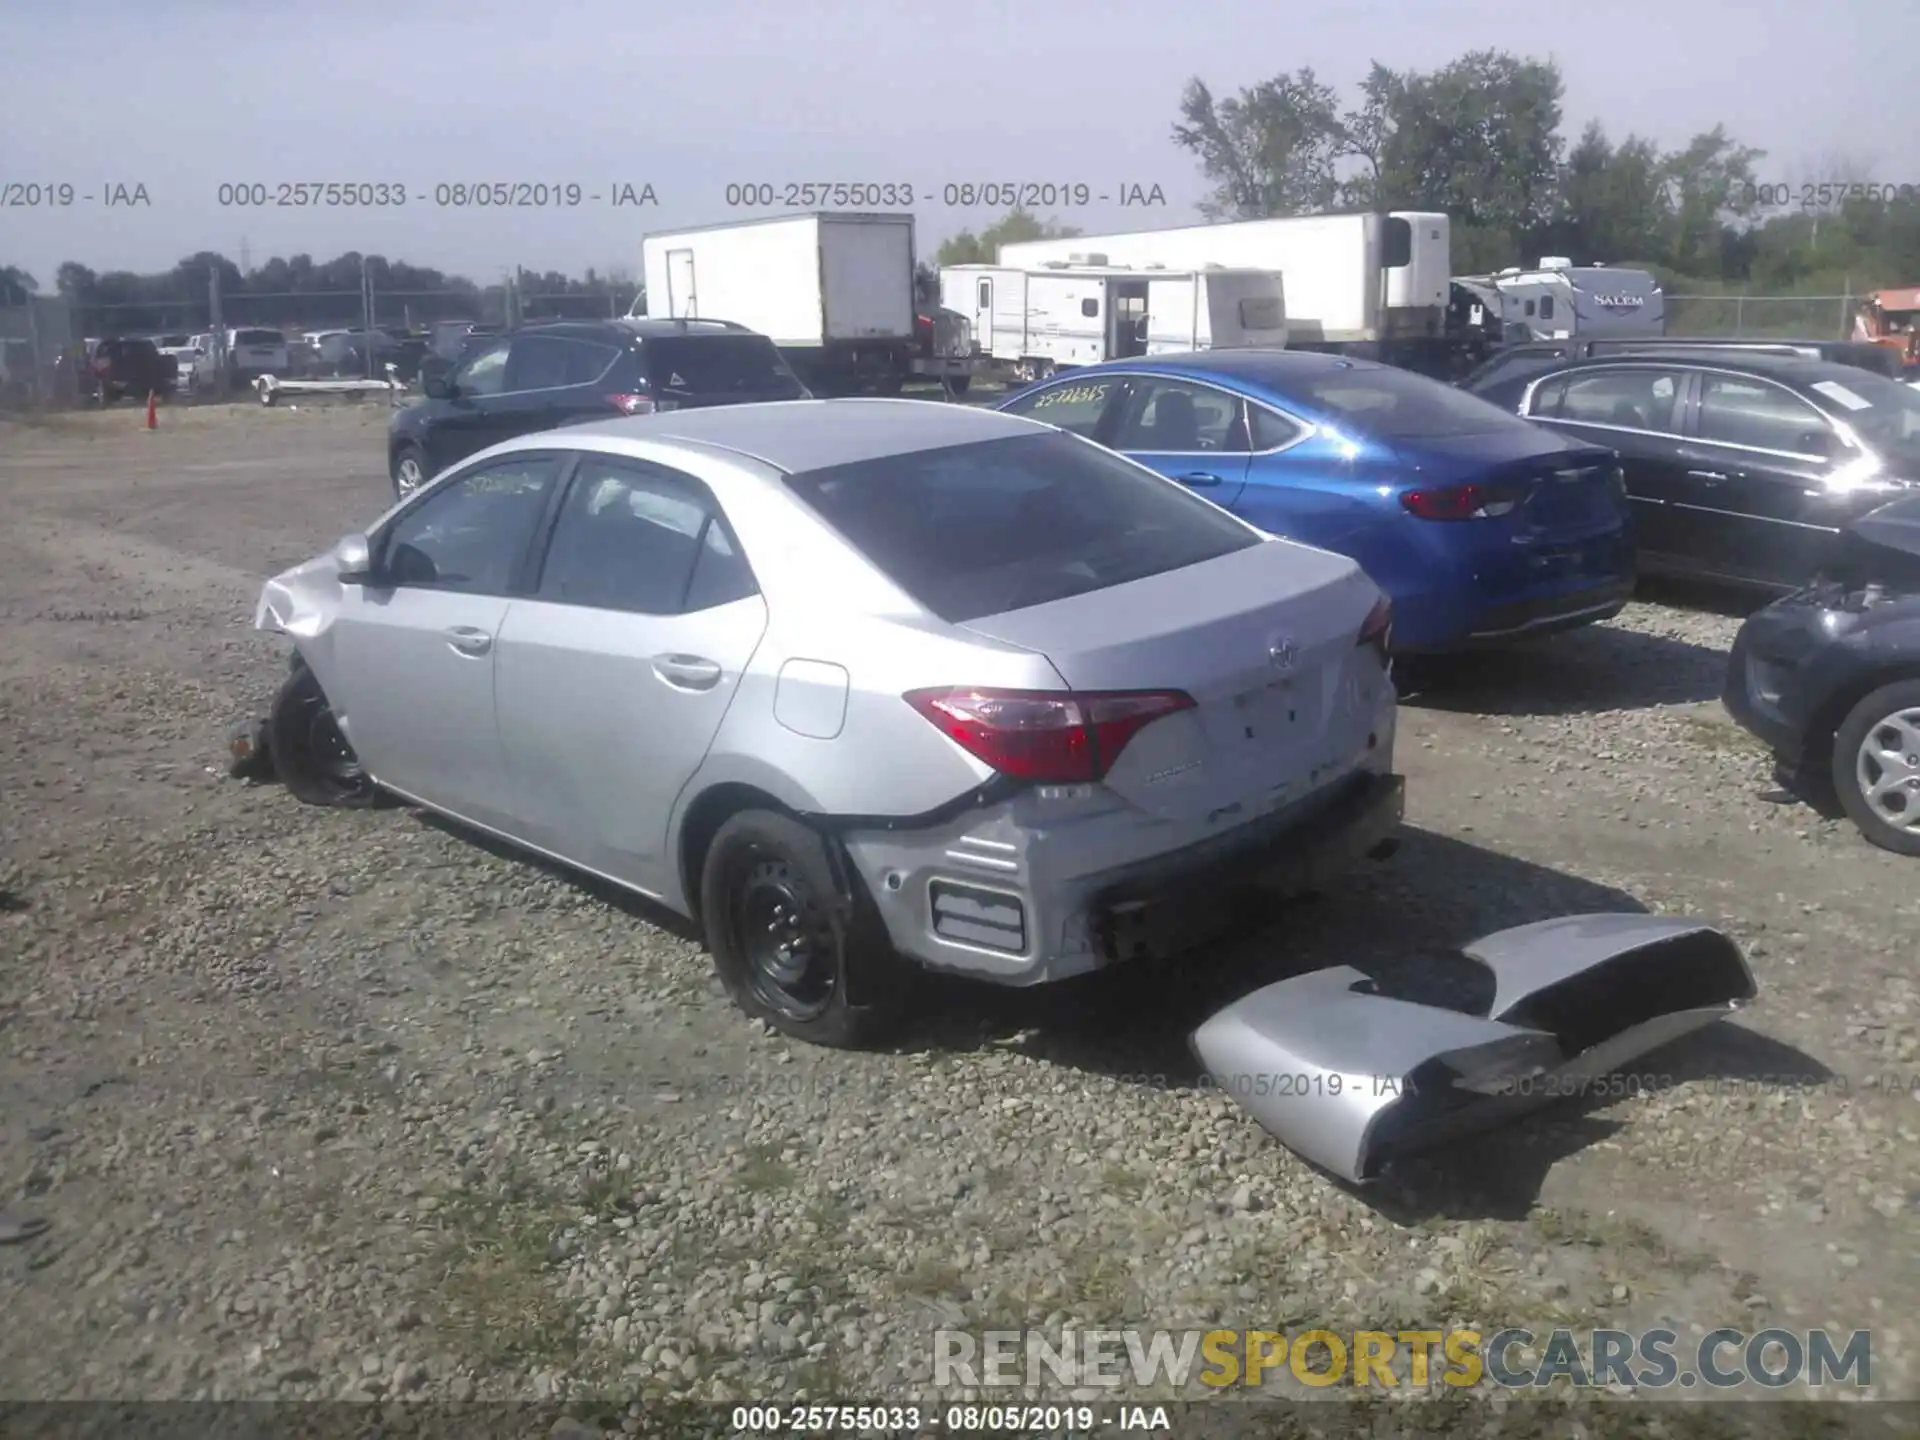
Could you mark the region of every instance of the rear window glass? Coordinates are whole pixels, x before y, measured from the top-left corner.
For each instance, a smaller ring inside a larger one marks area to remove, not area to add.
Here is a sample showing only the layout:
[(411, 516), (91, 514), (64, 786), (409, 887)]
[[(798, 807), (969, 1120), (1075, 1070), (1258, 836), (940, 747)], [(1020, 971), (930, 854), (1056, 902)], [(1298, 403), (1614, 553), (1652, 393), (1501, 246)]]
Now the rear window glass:
[(650, 337), (644, 343), (644, 352), (653, 387), (664, 392), (697, 395), (750, 395), (768, 398), (798, 398), (805, 390), (770, 340), (760, 335), (729, 334), (725, 335)]
[(1467, 392), (1407, 371), (1384, 367), (1360, 369), (1334, 369), (1301, 378), (1298, 386), (1338, 426), (1344, 423), (1365, 435), (1408, 439), (1493, 433), (1527, 426), (1527, 422)]
[(793, 475), (788, 484), (909, 596), (937, 617), (953, 624), (1029, 607), (1191, 566), (1262, 542), (1256, 534), (1195, 495), (1087, 441), (1057, 432), (919, 452)]
[(284, 336), (278, 331), (259, 329), (246, 329), (237, 331), (235, 344), (275, 346), (284, 343)]

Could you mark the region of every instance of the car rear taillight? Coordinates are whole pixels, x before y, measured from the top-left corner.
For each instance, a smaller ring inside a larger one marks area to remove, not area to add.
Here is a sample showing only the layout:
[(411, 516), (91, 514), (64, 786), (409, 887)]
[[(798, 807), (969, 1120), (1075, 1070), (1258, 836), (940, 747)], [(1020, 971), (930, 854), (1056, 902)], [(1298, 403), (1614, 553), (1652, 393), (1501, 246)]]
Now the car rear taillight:
[(1441, 521), (1455, 521), (1503, 517), (1514, 510), (1521, 497), (1513, 491), (1477, 484), (1468, 484), (1454, 487), (1404, 490), (1399, 497), (1403, 507), (1418, 518)]
[(916, 690), (903, 697), (914, 709), (971, 754), (1010, 778), (1049, 783), (1096, 782), (1105, 776), (1132, 737), (1159, 718), (1195, 707), (1192, 697), (1178, 690), (1086, 693), (1010, 690), (960, 686)]
[(1387, 658), (1390, 644), (1392, 617), (1392, 605), (1390, 599), (1383, 596), (1374, 605), (1364, 620), (1357, 639), (1357, 646), (1370, 646), (1378, 652), (1383, 661)]
[(636, 394), (623, 393), (607, 395), (606, 399), (614, 408), (627, 415), (653, 413), (657, 408), (655, 402), (649, 397)]

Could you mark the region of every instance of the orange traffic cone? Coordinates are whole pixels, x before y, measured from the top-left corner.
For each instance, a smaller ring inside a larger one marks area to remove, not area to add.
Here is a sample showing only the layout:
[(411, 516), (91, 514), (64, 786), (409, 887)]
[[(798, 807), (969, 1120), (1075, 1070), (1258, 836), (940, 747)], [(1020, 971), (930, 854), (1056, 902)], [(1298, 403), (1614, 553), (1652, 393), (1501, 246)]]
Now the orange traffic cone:
[(157, 398), (155, 392), (150, 391), (147, 399), (146, 416), (146, 429), (151, 430), (157, 429)]

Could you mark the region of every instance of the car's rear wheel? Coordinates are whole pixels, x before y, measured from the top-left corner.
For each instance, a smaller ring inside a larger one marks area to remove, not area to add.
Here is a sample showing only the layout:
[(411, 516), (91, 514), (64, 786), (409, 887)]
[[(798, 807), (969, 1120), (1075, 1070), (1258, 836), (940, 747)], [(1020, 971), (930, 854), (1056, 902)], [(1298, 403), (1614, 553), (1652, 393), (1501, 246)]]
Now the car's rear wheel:
[(734, 815), (717, 832), (706, 854), (699, 886), (704, 928), (717, 973), (739, 1009), (794, 1038), (828, 1047), (849, 1048), (872, 1043), (888, 1029), (897, 1014), (898, 982), (904, 963), (892, 951), (883, 928), (856, 876), (851, 875), (852, 903), (842, 899), (825, 840), (813, 830), (787, 815), (755, 810)]
[(366, 808), (374, 803), (378, 792), (334, 718), (331, 707), (317, 677), (306, 665), (298, 664), (280, 690), (268, 716), (268, 750), (274, 770), (291, 795), (305, 803), (338, 808)]
[(1881, 687), (1857, 702), (1837, 730), (1831, 764), (1833, 783), (1842, 807), (1868, 841), (1901, 855), (1920, 856), (1920, 680), (1906, 680)]
[(404, 500), (413, 494), (426, 482), (427, 476), (425, 452), (419, 445), (408, 443), (398, 448), (393, 458), (390, 474), (397, 498)]

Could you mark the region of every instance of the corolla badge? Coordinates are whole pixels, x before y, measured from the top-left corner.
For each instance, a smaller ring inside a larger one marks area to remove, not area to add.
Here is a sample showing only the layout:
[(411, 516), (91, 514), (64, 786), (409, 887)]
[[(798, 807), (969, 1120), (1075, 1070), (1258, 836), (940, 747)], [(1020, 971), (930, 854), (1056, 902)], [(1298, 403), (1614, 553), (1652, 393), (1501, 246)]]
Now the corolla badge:
[(1298, 656), (1297, 644), (1292, 637), (1284, 636), (1276, 639), (1269, 646), (1268, 657), (1272, 668), (1280, 672), (1287, 672), (1292, 670), (1297, 662)]

